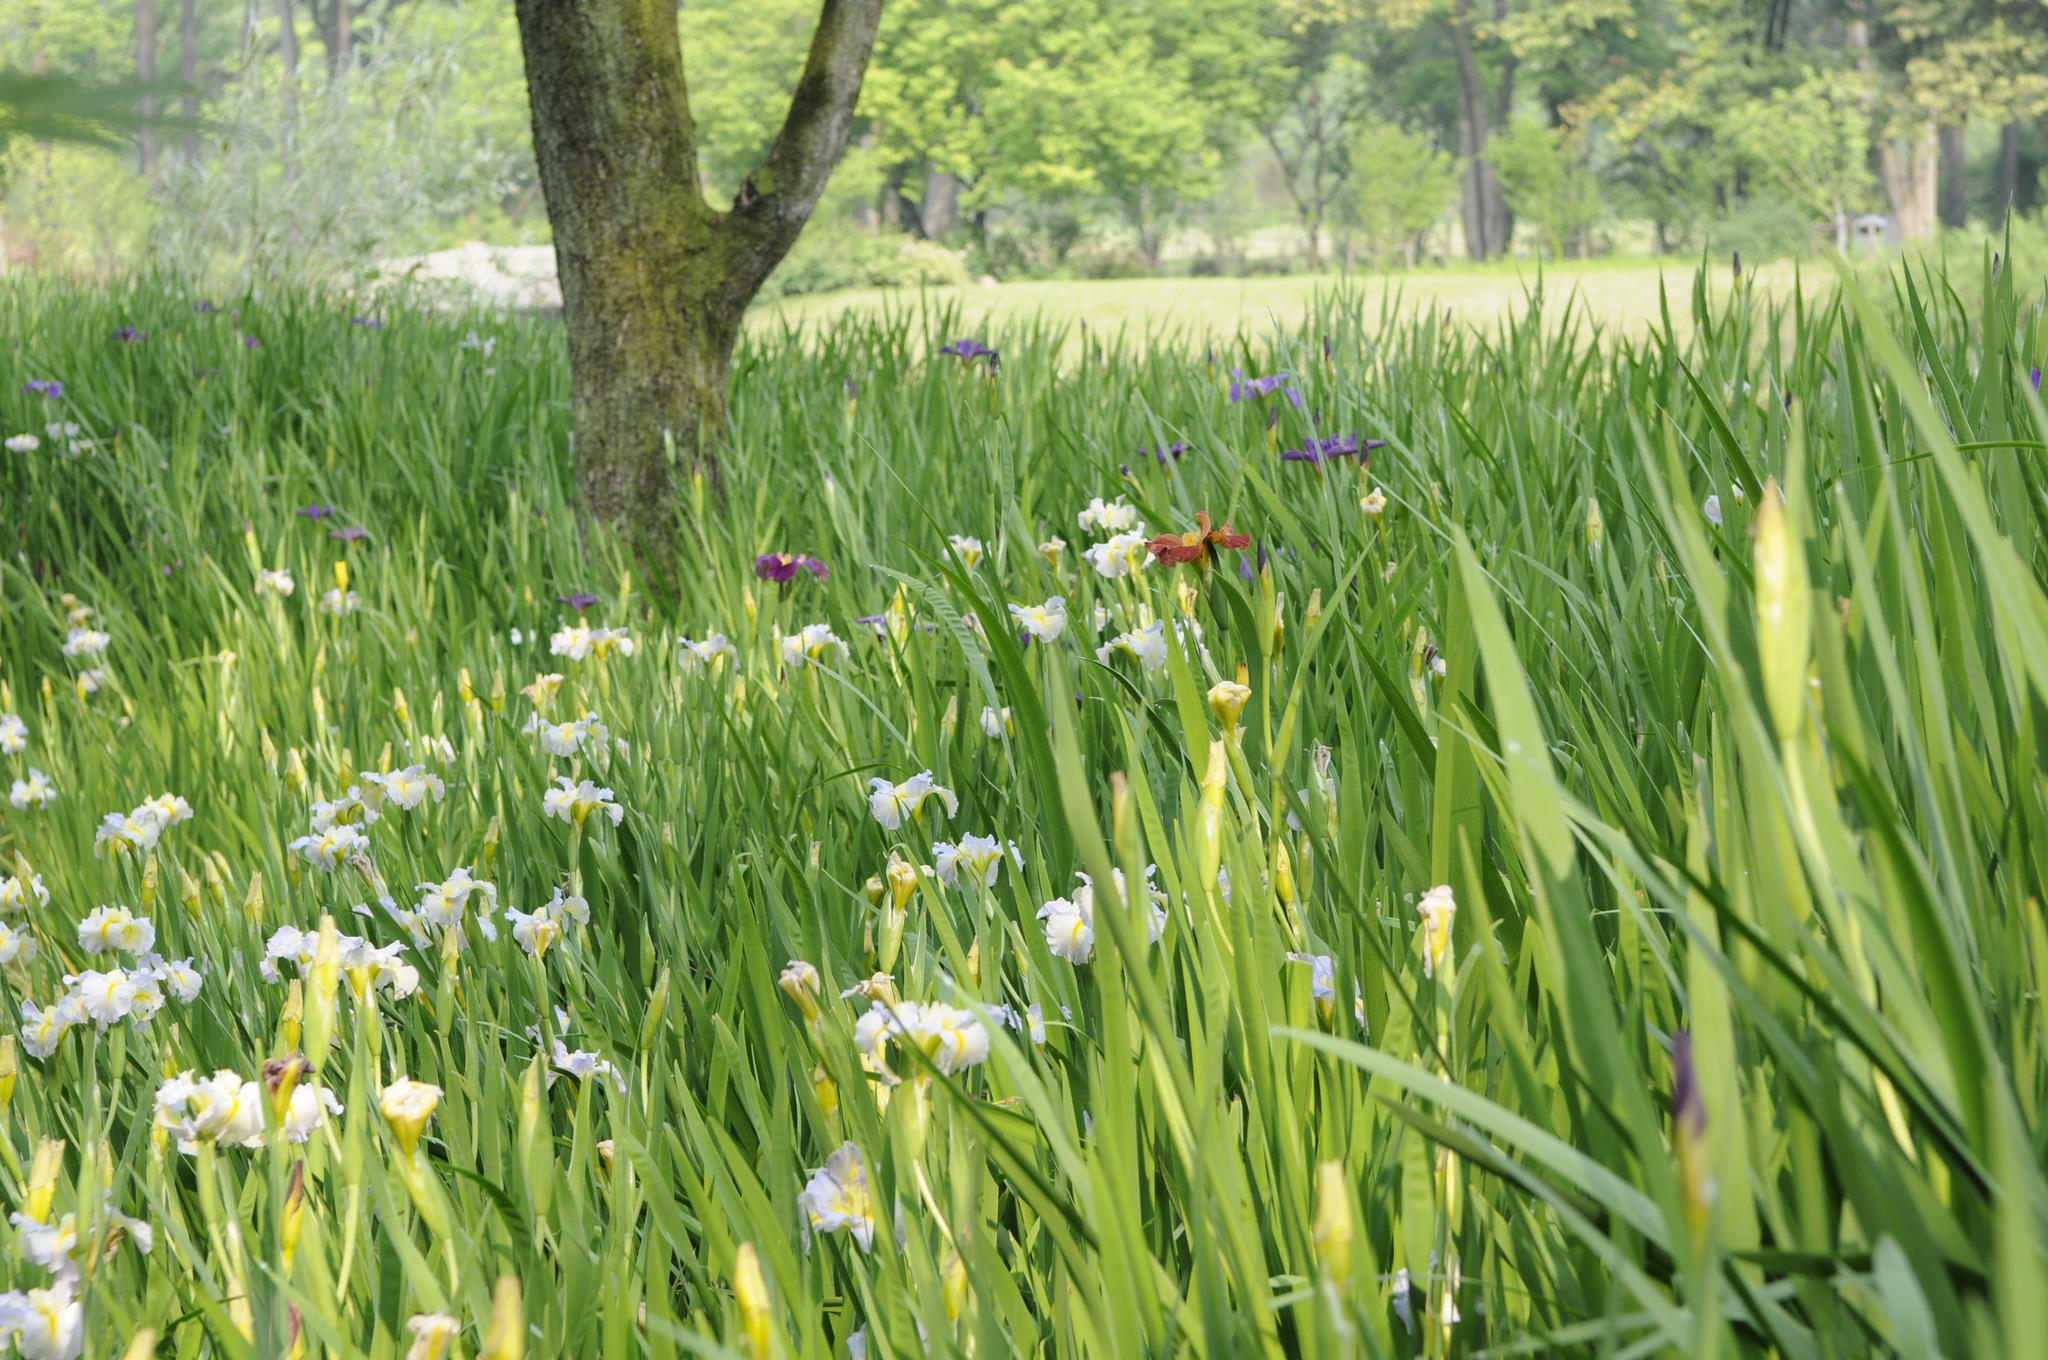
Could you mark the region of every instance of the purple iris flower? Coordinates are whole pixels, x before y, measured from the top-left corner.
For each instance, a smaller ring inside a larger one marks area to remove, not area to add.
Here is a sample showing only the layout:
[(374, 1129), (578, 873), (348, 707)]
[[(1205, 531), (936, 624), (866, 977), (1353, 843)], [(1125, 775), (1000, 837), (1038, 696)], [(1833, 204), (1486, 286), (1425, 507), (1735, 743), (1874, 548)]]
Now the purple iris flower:
[(859, 394), (858, 383), (852, 378), (846, 378), (844, 382), (844, 394), (849, 401), (857, 398)]
[(383, 328), (384, 323), (382, 319), (374, 315), (360, 316), (351, 317), (351, 326), (375, 329)]
[(124, 343), (134, 343), (147, 338), (147, 333), (140, 330), (133, 326), (124, 326), (113, 331), (113, 338)]
[(1298, 410), (1305, 402), (1298, 389), (1293, 386), (1291, 374), (1284, 371), (1264, 376), (1244, 378), (1241, 370), (1233, 370), (1233, 379), (1229, 391), (1229, 402), (1260, 401), (1277, 392), (1283, 393)]
[(351, 525), (338, 528), (330, 531), (330, 538), (337, 541), (346, 542), (356, 542), (369, 537), (369, 531), (364, 527)]
[(1191, 445), (1185, 441), (1175, 441), (1159, 447), (1141, 447), (1138, 452), (1143, 456), (1151, 458), (1164, 467), (1170, 460), (1178, 460), (1190, 451)]
[(25, 383), (20, 390), (25, 395), (40, 395), (52, 401), (63, 397), (64, 385), (60, 380), (32, 379)]
[(595, 594), (587, 592), (577, 592), (572, 594), (555, 596), (556, 602), (567, 606), (581, 613), (599, 601)]
[(243, 347), (253, 351), (261, 347), (261, 343), (259, 338), (253, 335), (245, 335), (242, 340)]
[(2037, 365), (2030, 369), (2030, 382), (2033, 390), (2038, 393), (2041, 389), (2042, 377), (2042, 369)]
[(212, 315), (217, 313), (220, 309), (210, 301), (202, 300), (191, 305), (195, 313), (202, 315)]
[(323, 504), (316, 503), (305, 506), (296, 513), (300, 516), (316, 522), (331, 516), (335, 513), (333, 508)]
[(829, 578), (829, 568), (825, 562), (813, 556), (771, 553), (758, 556), (754, 567), (758, 578), (780, 584), (786, 584), (793, 580), (799, 572), (807, 572), (821, 582)]
[(1361, 442), (1356, 435), (1341, 435), (1320, 439), (1310, 439), (1303, 447), (1285, 449), (1281, 454), (1282, 460), (1307, 462), (1317, 464), (1339, 458), (1365, 454), (1384, 445), (1384, 441), (1375, 439)]
[(965, 364), (970, 364), (978, 359), (987, 358), (993, 362), (997, 357), (996, 352), (978, 340), (970, 339), (960, 339), (949, 343), (938, 350), (939, 354), (958, 358)]

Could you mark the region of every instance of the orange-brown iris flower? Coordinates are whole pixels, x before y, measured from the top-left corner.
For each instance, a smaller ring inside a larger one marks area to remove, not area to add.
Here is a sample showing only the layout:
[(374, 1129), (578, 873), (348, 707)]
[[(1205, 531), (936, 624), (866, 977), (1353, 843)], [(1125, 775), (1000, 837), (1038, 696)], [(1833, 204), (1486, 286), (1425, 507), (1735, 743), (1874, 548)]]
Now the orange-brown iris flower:
[(1197, 530), (1179, 534), (1160, 534), (1147, 543), (1147, 548), (1160, 562), (1172, 565), (1189, 564), (1206, 565), (1213, 550), (1244, 550), (1252, 544), (1248, 534), (1234, 533), (1227, 521), (1220, 529), (1213, 528), (1210, 514), (1206, 511), (1197, 512)]

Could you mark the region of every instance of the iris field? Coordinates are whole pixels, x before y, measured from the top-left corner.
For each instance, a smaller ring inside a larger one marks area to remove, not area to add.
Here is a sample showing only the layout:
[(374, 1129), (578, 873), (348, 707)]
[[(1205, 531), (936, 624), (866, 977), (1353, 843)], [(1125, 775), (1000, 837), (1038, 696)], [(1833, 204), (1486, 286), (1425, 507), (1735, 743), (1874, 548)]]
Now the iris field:
[(0, 714), (0, 1003), (22, 1018), (0, 1048), (0, 1327), (24, 1356), (753, 1356), (2034, 1355), (2047, 1332), (2048, 618), (2042, 291), (1987, 252), (1981, 265), (1756, 294), (1700, 282), (1647, 341), (1597, 335), (1537, 307), (1489, 332), (1325, 296), (1299, 332), (1133, 342), (1022, 322), (965, 346), (948, 315), (846, 318), (802, 347), (759, 333), (742, 342), (722, 485), (690, 476), (674, 558), (638, 567), (575, 516), (564, 356), (552, 323), (277, 294), (209, 300), (160, 282), (94, 292), (29, 281), (0, 290)]

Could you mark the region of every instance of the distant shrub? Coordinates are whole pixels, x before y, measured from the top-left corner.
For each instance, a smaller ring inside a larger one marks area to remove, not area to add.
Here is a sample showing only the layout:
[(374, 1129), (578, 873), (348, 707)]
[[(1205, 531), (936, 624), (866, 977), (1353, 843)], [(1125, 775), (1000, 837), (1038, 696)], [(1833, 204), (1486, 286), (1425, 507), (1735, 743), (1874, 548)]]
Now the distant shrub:
[(1717, 255), (1739, 252), (1747, 261), (1808, 257), (1823, 238), (1822, 228), (1811, 212), (1789, 197), (1761, 193), (1746, 200), (1741, 207), (1706, 228), (1710, 252)]
[(807, 232), (762, 290), (762, 299), (861, 287), (904, 287), (964, 285), (970, 277), (962, 254), (944, 246), (895, 233), (871, 233), (850, 227), (836, 227), (820, 232)]
[(1133, 250), (1111, 242), (1101, 242), (1078, 249), (1068, 258), (1068, 269), (1074, 277), (1086, 279), (1118, 279), (1150, 277), (1160, 272)]

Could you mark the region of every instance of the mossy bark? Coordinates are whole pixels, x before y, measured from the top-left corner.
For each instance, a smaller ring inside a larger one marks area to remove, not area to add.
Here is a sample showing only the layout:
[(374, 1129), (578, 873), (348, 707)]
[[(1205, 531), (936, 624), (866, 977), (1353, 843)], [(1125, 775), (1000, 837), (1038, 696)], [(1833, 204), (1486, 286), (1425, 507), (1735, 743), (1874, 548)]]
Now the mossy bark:
[(676, 528), (675, 466), (716, 470), (732, 351), (746, 306), (795, 240), (844, 147), (880, 11), (880, 0), (827, 0), (784, 126), (770, 151), (723, 213), (703, 198), (674, 0), (517, 0), (540, 178), (553, 231), (571, 360), (578, 477), (591, 515), (622, 528), (642, 550), (659, 552)]

